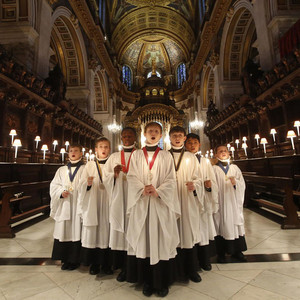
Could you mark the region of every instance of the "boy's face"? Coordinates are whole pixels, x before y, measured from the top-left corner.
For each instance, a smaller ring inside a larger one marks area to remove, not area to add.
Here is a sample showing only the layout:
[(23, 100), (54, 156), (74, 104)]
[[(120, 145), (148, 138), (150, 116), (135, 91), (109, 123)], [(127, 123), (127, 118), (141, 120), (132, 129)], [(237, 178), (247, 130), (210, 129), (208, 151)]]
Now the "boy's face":
[(149, 144), (154, 144), (158, 143), (162, 136), (162, 134), (160, 128), (161, 127), (155, 126), (149, 126), (144, 134), (145, 138), (146, 138), (146, 142)]
[(200, 141), (199, 143), (198, 139), (193, 138), (189, 138), (186, 142), (185, 145), (185, 147), (189, 152), (196, 153), (199, 151), (200, 147)]
[(122, 132), (121, 137), (122, 142), (124, 146), (130, 146), (134, 144), (136, 140), (136, 137), (134, 133), (130, 130), (126, 130)]
[(170, 137), (171, 145), (177, 147), (179, 147), (183, 146), (184, 143), (186, 139), (186, 137), (183, 132), (174, 132), (172, 133), (171, 133)]
[(73, 147), (69, 148), (69, 154), (68, 152), (69, 160), (74, 161), (79, 160), (82, 156), (82, 151), (81, 153), (80, 148), (76, 147)]
[(221, 147), (218, 147), (216, 155), (217, 157), (218, 158), (222, 160), (225, 160), (229, 158), (229, 153), (227, 147), (223, 146), (219, 146)]
[(100, 159), (104, 159), (105, 158), (109, 155), (110, 151), (110, 145), (108, 141), (101, 141), (99, 142), (98, 142), (95, 148), (95, 152), (97, 153), (97, 157)]

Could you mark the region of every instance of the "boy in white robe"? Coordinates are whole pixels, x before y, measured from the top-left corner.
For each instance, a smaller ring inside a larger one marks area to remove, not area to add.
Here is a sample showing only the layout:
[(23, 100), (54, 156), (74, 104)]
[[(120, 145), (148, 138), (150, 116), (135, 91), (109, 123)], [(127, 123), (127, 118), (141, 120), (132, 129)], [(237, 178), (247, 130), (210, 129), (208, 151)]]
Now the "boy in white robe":
[(188, 134), (185, 142), (185, 146), (186, 150), (194, 154), (199, 162), (201, 171), (202, 180), (204, 183), (204, 211), (200, 213), (200, 224), (201, 240), (198, 246), (198, 254), (199, 264), (202, 269), (208, 271), (212, 269), (210, 261), (210, 257), (216, 256), (215, 241), (216, 232), (212, 214), (218, 212), (218, 188), (213, 168), (209, 160), (209, 159), (201, 157), (202, 156), (198, 153), (200, 149), (200, 139), (199, 135), (192, 133)]
[(104, 137), (102, 137), (96, 140), (95, 146), (96, 160), (87, 162), (85, 169), (80, 178), (80, 194), (78, 204), (78, 213), (82, 219), (82, 239), (81, 262), (85, 265), (90, 265), (89, 273), (92, 275), (97, 275), (100, 271), (100, 265), (104, 274), (112, 274), (111, 265), (111, 255), (109, 247), (109, 236), (110, 232), (109, 219), (109, 199), (108, 194), (103, 183), (103, 169), (110, 152), (110, 143), (108, 139)]
[(84, 170), (84, 164), (82, 160), (82, 149), (81, 145), (74, 144), (69, 147), (69, 161), (67, 165), (59, 168), (56, 173), (50, 185), (51, 208), (50, 215), (55, 221), (53, 237), (54, 235), (54, 242), (52, 254), (52, 259), (62, 261), (61, 270), (73, 270), (79, 267), (80, 263), (80, 253), (81, 245), (80, 241), (81, 237), (81, 222), (79, 217), (77, 214), (77, 206), (79, 187), (79, 180), (80, 176)]
[(219, 190), (218, 197), (219, 195), (219, 211), (213, 215), (217, 233), (216, 242), (218, 261), (220, 263), (226, 263), (225, 255), (226, 253), (231, 254), (233, 258), (242, 262), (247, 261), (242, 252), (243, 251), (247, 250), (245, 235), (243, 211), (244, 196), (245, 190), (245, 184), (242, 173), (238, 167), (229, 162), (229, 153), (227, 148), (224, 144), (216, 147), (215, 152), (216, 158), (218, 159), (218, 163), (213, 166)]
[(146, 139), (146, 146), (141, 150), (136, 150), (132, 155), (130, 167), (127, 177), (128, 183), (128, 196), (127, 211), (129, 215), (129, 219), (127, 231), (128, 250), (127, 271), (127, 282), (134, 282), (143, 283), (143, 294), (150, 297), (154, 291), (158, 296), (163, 297), (168, 294), (168, 286), (176, 280), (176, 263), (175, 259), (176, 253), (176, 248), (179, 243), (179, 238), (177, 224), (177, 219), (180, 214), (180, 208), (178, 200), (176, 184), (176, 175), (171, 154), (167, 151), (161, 150), (157, 145), (162, 136), (162, 130), (161, 125), (155, 122), (150, 122), (145, 127), (144, 135)]
[(122, 282), (126, 280), (126, 269), (127, 249), (126, 232), (128, 221), (128, 217), (126, 213), (127, 207), (127, 197), (128, 191), (127, 174), (130, 167), (131, 156), (135, 150), (136, 134), (136, 130), (130, 127), (125, 127), (121, 133), (121, 139), (123, 146), (121, 151), (112, 154), (105, 165), (103, 176), (103, 180), (110, 198), (110, 238), (109, 245), (113, 252), (113, 262), (115, 268), (121, 268), (121, 271), (117, 277), (117, 281)]
[[(181, 208), (181, 215), (178, 221), (180, 239), (180, 243), (177, 250), (177, 255), (176, 259), (178, 264), (179, 276), (181, 280), (187, 280), (189, 279), (194, 282), (200, 282), (201, 278), (197, 271), (198, 270), (197, 249), (196, 245), (200, 242), (201, 237), (199, 220), (200, 218), (200, 213), (203, 209), (203, 188), (200, 167), (196, 158), (191, 152), (185, 152), (184, 143), (186, 139), (186, 134), (184, 128), (177, 126), (171, 128), (169, 133), (171, 144), (171, 149), (169, 150), (172, 155), (174, 161), (174, 165), (176, 173), (178, 196)], [(193, 192), (197, 195), (195, 197)]]

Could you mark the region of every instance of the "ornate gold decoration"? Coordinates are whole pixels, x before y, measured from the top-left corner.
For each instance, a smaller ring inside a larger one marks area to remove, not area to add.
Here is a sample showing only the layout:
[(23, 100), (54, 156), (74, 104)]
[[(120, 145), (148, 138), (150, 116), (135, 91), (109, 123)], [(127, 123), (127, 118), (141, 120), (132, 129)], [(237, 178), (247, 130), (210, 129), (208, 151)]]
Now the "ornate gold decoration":
[(127, 0), (127, 2), (134, 5), (139, 7), (146, 6), (152, 6), (158, 5), (162, 6), (170, 4), (170, 3), (174, 1), (166, 0)]

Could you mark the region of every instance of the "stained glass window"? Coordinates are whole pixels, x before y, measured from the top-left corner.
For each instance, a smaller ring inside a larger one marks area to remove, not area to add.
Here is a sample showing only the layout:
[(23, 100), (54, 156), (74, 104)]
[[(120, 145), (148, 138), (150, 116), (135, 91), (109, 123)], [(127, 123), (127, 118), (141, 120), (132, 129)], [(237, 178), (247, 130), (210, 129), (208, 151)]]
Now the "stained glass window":
[(128, 67), (130, 66), (124, 65), (122, 69), (122, 82), (125, 83), (129, 91), (130, 90), (131, 90), (132, 85), (131, 74), (131, 69)]
[(206, 8), (205, 7), (205, 0), (199, 0), (199, 14), (200, 24), (204, 23), (203, 22)]
[(105, 21), (106, 9), (105, 0), (99, 0), (99, 17), (102, 24), (105, 29)]
[(178, 66), (177, 71), (177, 84), (178, 88), (181, 88), (183, 84), (184, 81), (186, 81), (186, 67), (184, 63), (182, 63)]

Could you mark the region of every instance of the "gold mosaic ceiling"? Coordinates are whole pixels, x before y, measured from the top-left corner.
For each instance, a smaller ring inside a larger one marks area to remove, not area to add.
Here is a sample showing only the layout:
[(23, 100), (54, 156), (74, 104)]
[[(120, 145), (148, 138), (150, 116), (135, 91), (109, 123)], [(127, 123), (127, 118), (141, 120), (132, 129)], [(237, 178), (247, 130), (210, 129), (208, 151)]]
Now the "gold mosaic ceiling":
[(194, 32), (192, 28), (193, 20), (193, 1), (187, 1), (171, 0), (167, 1), (149, 0), (133, 0), (123, 1), (120, 0), (116, 1), (111, 1), (110, 13), (110, 18), (113, 29), (111, 42), (117, 54), (118, 60), (121, 65), (126, 64), (130, 66), (136, 75), (141, 75), (145, 76), (151, 69), (151, 63), (154, 59), (158, 71), (164, 75), (173, 74), (177, 65), (181, 62), (187, 62), (190, 57), (190, 52), (195, 41)]

